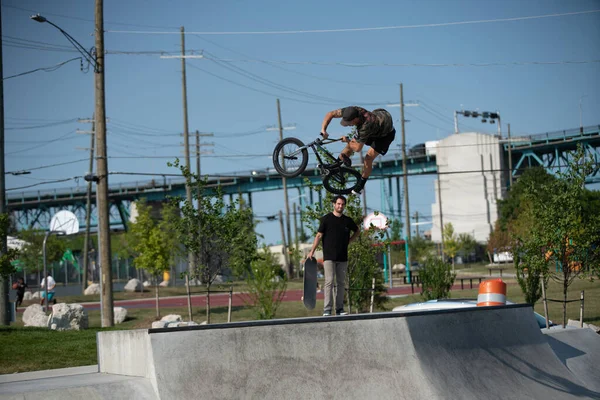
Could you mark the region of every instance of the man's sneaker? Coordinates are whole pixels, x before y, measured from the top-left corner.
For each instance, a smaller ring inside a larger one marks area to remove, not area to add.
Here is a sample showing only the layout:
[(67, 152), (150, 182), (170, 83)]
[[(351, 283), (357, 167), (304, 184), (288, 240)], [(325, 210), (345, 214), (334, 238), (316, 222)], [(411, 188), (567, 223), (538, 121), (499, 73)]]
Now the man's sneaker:
[(323, 316), (331, 316), (331, 312), (325, 312), (324, 311)]
[(346, 313), (342, 308), (341, 310), (337, 310), (336, 313), (336, 315), (342, 316), (343, 315), (348, 315), (347, 311)]

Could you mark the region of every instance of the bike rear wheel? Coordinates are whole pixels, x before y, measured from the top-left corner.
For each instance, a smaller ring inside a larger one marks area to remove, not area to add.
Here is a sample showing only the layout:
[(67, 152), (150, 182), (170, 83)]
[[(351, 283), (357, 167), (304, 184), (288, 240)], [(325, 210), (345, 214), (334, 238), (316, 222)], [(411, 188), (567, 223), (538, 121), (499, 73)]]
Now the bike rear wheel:
[(301, 174), (305, 170), (308, 163), (308, 153), (307, 149), (298, 150), (304, 146), (303, 142), (296, 138), (290, 137), (282, 139), (275, 147), (273, 154), (273, 163), (276, 170), (279, 174), (287, 178), (293, 178)]
[(339, 170), (333, 171), (323, 179), (323, 185), (326, 190), (332, 193), (341, 195), (350, 194), (359, 182), (361, 175), (358, 171), (352, 168), (341, 166)]

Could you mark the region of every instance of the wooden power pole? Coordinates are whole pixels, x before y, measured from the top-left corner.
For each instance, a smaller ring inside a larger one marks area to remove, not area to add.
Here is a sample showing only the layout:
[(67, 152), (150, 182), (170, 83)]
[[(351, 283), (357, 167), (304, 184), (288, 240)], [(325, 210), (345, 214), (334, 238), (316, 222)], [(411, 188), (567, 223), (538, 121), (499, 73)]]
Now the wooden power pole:
[(409, 199), (408, 176), (406, 158), (405, 124), (404, 111), (403, 89), (403, 85), (404, 84), (400, 83), (400, 100), (401, 122), (402, 144), (402, 155), (403, 177), (404, 190), (406, 223), (406, 231), (408, 242), (411, 238), (410, 219)]
[[(288, 247), (291, 247), (291, 238), (290, 215), (288, 198), (287, 185), (287, 179), (282, 176), (282, 183), (284, 195), (284, 199), (286, 216), (286, 224), (287, 240), (283, 243), (287, 242), (287, 246), (285, 248), (286, 253), (289, 254), (289, 250)], [(279, 128), (279, 139), (283, 141), (283, 130), (281, 114), (280, 103), (279, 99), (277, 99), (278, 126)], [(293, 278), (294, 271), (294, 267), (288, 257), (286, 257), (288, 264), (286, 270), (289, 279)]]
[(105, 91), (105, 64), (103, 10), (103, 0), (95, 0), (95, 36), (96, 58), (95, 83), (95, 105), (97, 168), (97, 200), (98, 204), (97, 208), (98, 220), (100, 260), (102, 296), (102, 327), (110, 327), (114, 326), (113, 313), (112, 274), (110, 232), (108, 186), (106, 122)]

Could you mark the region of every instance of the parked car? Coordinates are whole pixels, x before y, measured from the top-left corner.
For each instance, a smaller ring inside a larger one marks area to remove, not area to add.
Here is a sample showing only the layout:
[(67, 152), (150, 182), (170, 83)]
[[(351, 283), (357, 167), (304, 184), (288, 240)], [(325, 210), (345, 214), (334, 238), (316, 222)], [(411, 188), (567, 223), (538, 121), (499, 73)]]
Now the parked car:
[[(391, 311), (398, 312), (415, 312), (428, 311), (452, 309), (469, 308), (477, 307), (477, 300), (467, 299), (445, 299), (441, 300), (430, 300), (425, 302), (413, 303), (396, 307)], [(546, 318), (534, 311), (534, 316), (541, 330), (546, 328)], [(548, 322), (551, 329), (554, 327), (563, 327), (550, 321)], [(505, 304), (515, 304), (509, 301), (508, 300)]]

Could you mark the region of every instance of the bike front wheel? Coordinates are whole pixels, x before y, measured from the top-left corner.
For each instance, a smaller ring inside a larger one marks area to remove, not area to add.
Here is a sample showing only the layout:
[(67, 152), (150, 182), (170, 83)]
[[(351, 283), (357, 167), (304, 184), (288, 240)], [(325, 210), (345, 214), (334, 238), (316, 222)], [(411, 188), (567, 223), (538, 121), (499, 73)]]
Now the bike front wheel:
[(361, 175), (358, 171), (352, 168), (341, 166), (339, 170), (333, 171), (323, 179), (323, 185), (326, 190), (334, 194), (341, 195), (350, 194), (359, 182)]
[(279, 174), (287, 178), (293, 178), (301, 174), (305, 170), (308, 163), (308, 151), (304, 146), (303, 142), (296, 138), (291, 137), (285, 138), (278, 143), (273, 152), (273, 163), (276, 170)]

